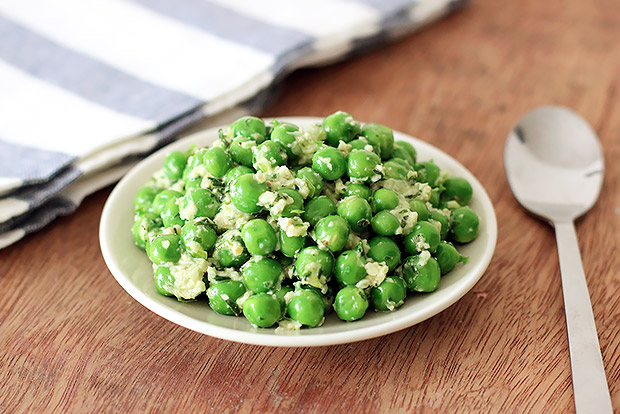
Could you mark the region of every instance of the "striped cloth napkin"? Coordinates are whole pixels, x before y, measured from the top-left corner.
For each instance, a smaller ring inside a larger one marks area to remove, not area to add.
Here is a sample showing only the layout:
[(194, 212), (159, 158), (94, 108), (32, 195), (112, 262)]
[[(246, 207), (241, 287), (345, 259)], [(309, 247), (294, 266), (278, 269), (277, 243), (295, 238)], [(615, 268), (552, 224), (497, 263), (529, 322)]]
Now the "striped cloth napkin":
[(354, 51), (414, 30), (460, 6), (461, 0), (117, 0), (0, 0), (0, 249), (47, 225), (56, 216), (72, 213), (85, 196), (117, 180), (141, 158), (171, 140), (178, 131), (194, 122), (208, 117), (213, 125), (263, 108), (272, 94), (271, 86), (289, 72), (300, 67), (329, 63), (347, 56)]

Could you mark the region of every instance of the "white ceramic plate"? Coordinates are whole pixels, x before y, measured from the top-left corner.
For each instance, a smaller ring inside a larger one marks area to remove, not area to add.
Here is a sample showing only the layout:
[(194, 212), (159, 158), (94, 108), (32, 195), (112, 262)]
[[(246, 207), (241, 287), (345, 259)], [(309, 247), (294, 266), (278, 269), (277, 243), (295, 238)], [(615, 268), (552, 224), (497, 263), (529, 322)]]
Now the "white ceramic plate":
[[(425, 142), (395, 131), (395, 139), (409, 141), (415, 146), (420, 160), (433, 159), (439, 167), (451, 175), (465, 177), (473, 187), (474, 197), (470, 205), (481, 218), (479, 237), (473, 242), (458, 249), (470, 258), (466, 266), (459, 266), (443, 277), (438, 290), (430, 294), (417, 294), (408, 297), (402, 307), (391, 313), (370, 312), (360, 320), (350, 323), (342, 322), (332, 312), (321, 327), (281, 333), (271, 329), (253, 328), (245, 318), (220, 315), (212, 311), (205, 300), (188, 303), (178, 302), (175, 298), (165, 297), (157, 293), (154, 285), (151, 266), (146, 254), (135, 245), (130, 229), (133, 223), (133, 199), (138, 189), (145, 184), (155, 171), (162, 167), (166, 155), (175, 150), (186, 150), (193, 144), (205, 146), (217, 139), (217, 128), (197, 133), (172, 144), (153, 154), (134, 167), (115, 187), (104, 206), (100, 224), (100, 245), (106, 264), (120, 285), (136, 300), (155, 313), (179, 325), (214, 337), (243, 343), (273, 346), (319, 346), (346, 343), (368, 339), (391, 333), (411, 326), (435, 315), (454, 303), (473, 287), (488, 266), (495, 248), (497, 233), (497, 224), (492, 204), (486, 192), (477, 179), (465, 168), (450, 156)], [(318, 118), (277, 118), (301, 125), (322, 121)]]

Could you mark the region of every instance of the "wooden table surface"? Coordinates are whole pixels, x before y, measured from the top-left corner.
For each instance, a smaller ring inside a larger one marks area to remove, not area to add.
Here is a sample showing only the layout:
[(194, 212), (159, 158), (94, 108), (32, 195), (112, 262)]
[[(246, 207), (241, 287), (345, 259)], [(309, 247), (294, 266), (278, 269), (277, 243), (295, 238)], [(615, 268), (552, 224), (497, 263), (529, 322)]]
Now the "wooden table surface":
[(278, 349), (244, 345), (211, 338), (174, 325), (147, 310), (125, 293), (107, 270), (98, 247), (98, 221), (110, 187), (87, 198), (78, 211), (0, 253), (0, 412), (271, 412), (277, 410), (304, 412), (502, 412), (568, 413), (574, 411), (571, 376), (558, 262), (553, 231), (549, 226), (528, 216), (512, 197), (503, 171), (502, 156), (506, 134), (523, 113), (541, 104), (559, 104), (574, 108), (592, 124), (604, 146), (607, 170), (600, 201), (576, 226), (614, 406), (620, 411), (620, 121), (620, 4), (619, 0), (561, 1), (512, 1), (474, 0), (462, 11), (421, 32), (364, 55), (330, 67), (295, 73), (284, 82), (281, 96), (262, 115), (325, 115), (342, 108), (361, 120), (380, 122), (424, 139), (456, 157), (482, 181), (495, 205), (500, 235), (492, 263), (476, 287), (448, 310), (411, 328), (381, 338), (345, 345), (306, 349)]

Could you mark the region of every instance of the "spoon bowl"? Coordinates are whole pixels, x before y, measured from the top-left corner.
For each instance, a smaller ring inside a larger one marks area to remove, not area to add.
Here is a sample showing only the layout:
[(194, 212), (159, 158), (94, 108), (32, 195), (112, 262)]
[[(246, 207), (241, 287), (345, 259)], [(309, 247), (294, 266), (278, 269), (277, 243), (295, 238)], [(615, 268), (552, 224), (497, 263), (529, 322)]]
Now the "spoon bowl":
[(508, 180), (515, 196), (521, 205), (533, 213), (549, 221), (572, 220), (587, 212), (597, 200), (602, 186), (604, 166), (602, 150), (596, 134), (585, 120), (570, 110), (562, 107), (545, 106), (536, 109), (525, 115), (509, 135), (505, 148), (505, 166)]

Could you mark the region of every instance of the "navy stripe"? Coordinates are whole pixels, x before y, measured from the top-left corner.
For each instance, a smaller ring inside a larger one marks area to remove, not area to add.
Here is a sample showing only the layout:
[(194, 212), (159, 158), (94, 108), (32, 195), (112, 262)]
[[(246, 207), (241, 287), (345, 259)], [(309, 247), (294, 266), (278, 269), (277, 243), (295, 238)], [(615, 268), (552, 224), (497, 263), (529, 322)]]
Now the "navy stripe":
[(203, 0), (131, 0), (161, 14), (178, 20), (223, 39), (231, 41), (275, 56), (279, 56), (312, 41), (312, 37), (304, 33), (291, 29), (267, 23), (242, 14), (222, 6)]
[(68, 215), (75, 211), (77, 207), (71, 200), (61, 197), (56, 197), (47, 202), (39, 208), (32, 211), (21, 219), (19, 224), (11, 229), (21, 228), (25, 231), (26, 235), (41, 229), (59, 216), (63, 216)]
[[(390, 13), (397, 13), (400, 11), (408, 10), (418, 6), (419, 4), (430, 1), (428, 0), (419, 0), (415, 1), (409, 0), (356, 0), (371, 7), (381, 12), (383, 19), (388, 18)], [(468, 0), (453, 0), (445, 4), (446, 11), (451, 11), (461, 8)], [(419, 23), (418, 21), (413, 23)]]
[(166, 124), (162, 125), (156, 130), (151, 133), (156, 138), (157, 144), (155, 145), (160, 146), (166, 144), (177, 138), (176, 135), (185, 128), (203, 119), (206, 115), (202, 108), (199, 108), (182, 116), (172, 120)]
[(58, 171), (66, 166), (75, 160), (75, 156), (58, 152), (43, 150), (4, 141), (0, 138), (0, 177), (15, 177), (24, 180), (26, 184), (29, 184), (47, 180)]
[(387, 34), (392, 30), (396, 30), (400, 29), (404, 27), (409, 27), (413, 25), (413, 23), (410, 14), (410, 8), (406, 8), (397, 11), (385, 17), (382, 22), (382, 31)]
[[(60, 197), (58, 197), (49, 201), (43, 206), (33, 211), (21, 218), (21, 220), (11, 229), (9, 231), (16, 229), (20, 229), (24, 231), (24, 236), (37, 231), (44, 227), (59, 216), (69, 215), (77, 209), (77, 206), (70, 200)], [(19, 238), (10, 244), (16, 243), (23, 238)], [(0, 232), (0, 236), (4, 233)]]
[[(188, 126), (198, 122), (208, 116), (203, 110), (196, 110), (170, 122), (162, 126), (152, 133), (157, 138), (157, 146), (160, 147), (167, 144), (175, 139), (177, 134)], [(258, 92), (250, 98), (233, 106), (239, 109), (246, 114), (257, 114), (273, 104), (275, 100), (279, 95), (280, 84), (274, 84)], [(232, 122), (236, 119), (223, 119), (222, 123)], [(224, 108), (225, 111), (231, 108)]]
[(22, 200), (28, 203), (28, 210), (20, 215), (8, 219), (7, 221), (0, 223), (0, 233), (16, 227), (16, 223), (22, 222), (24, 216), (29, 215), (31, 211), (45, 203), (50, 199), (58, 195), (58, 193), (71, 184), (81, 176), (82, 172), (71, 166), (64, 169), (49, 181), (41, 184), (22, 187), (10, 195), (13, 197)]
[(464, 4), (468, 1), (466, 0), (452, 0), (449, 4), (449, 10), (452, 11), (457, 10), (464, 6)]
[[(0, 58), (23, 71), (91, 101), (121, 113), (160, 123), (200, 105), (203, 100), (155, 85), (118, 70), (113, 67), (64, 47), (0, 15)], [(109, 29), (113, 30), (113, 23)]]

